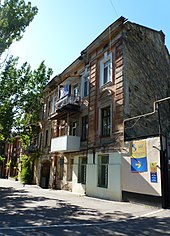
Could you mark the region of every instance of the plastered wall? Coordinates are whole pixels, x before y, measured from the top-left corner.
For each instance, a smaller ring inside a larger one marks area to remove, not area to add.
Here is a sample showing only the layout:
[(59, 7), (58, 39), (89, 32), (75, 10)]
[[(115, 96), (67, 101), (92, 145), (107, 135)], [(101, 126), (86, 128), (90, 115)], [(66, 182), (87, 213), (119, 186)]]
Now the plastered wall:
[[(125, 142), (125, 147), (122, 153), (122, 172), (121, 170), (122, 176), (122, 190), (124, 191), (138, 193), (151, 195), (156, 196), (161, 196), (161, 188), (160, 157), (160, 141), (158, 137), (154, 137), (156, 138), (150, 138), (146, 140), (146, 144), (147, 164), (147, 171), (145, 172), (133, 173), (131, 171), (131, 167), (130, 146), (130, 142)], [(151, 163), (156, 161), (157, 165), (157, 170), (156, 168), (157, 174), (157, 183), (151, 182), (150, 163)]]

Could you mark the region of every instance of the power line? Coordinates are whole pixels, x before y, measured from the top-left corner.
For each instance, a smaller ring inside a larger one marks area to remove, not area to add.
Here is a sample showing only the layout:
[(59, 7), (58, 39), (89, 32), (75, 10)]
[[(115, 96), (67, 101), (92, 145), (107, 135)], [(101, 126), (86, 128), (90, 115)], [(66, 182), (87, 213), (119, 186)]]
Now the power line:
[(113, 8), (115, 12), (117, 17), (118, 17), (118, 14), (116, 9), (112, 1), (113, 0), (110, 0), (110, 3)]

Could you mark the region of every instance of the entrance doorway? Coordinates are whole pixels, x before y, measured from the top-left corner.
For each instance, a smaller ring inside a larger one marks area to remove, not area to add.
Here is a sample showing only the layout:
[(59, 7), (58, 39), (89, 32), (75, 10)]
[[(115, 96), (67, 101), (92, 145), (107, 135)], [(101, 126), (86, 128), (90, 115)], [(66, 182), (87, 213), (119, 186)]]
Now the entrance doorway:
[(41, 168), (41, 174), (40, 183), (40, 187), (44, 188), (48, 188), (49, 184), (50, 170), (50, 162), (51, 161), (47, 160), (43, 162)]

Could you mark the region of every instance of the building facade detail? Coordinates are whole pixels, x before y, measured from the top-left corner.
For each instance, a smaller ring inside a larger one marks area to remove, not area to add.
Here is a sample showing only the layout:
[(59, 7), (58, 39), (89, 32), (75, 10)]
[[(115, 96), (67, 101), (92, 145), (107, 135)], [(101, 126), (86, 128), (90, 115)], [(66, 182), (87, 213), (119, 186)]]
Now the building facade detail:
[[(155, 151), (150, 143), (154, 143), (159, 149), (159, 125), (157, 114), (146, 118), (128, 121), (128, 118), (132, 117), (152, 111), (153, 101), (166, 97), (170, 94), (169, 88), (170, 74), (170, 58), (164, 42), (164, 37), (163, 33), (128, 21), (124, 18), (120, 17), (103, 32), (89, 45), (82, 51), (80, 56), (60, 74), (52, 79), (47, 85), (44, 91), (44, 105), (41, 122), (41, 131), (39, 137), (39, 145), (42, 151), (42, 155), (37, 164), (37, 182), (41, 187), (50, 188), (63, 189), (91, 196), (120, 201), (130, 195), (129, 193), (145, 194), (148, 196), (161, 198), (161, 174), (159, 168), (157, 172), (157, 183), (150, 182), (149, 175), (149, 169), (144, 173), (139, 174), (130, 172), (130, 144), (131, 140), (151, 140), (147, 138), (155, 137), (154, 141), (147, 141), (148, 162), (156, 162), (159, 167), (159, 153), (153, 158)], [(163, 131), (170, 129), (170, 121), (168, 117), (169, 111), (168, 101), (161, 105), (160, 110), (163, 118), (162, 123)], [(149, 183), (148, 190), (145, 182)], [(139, 189), (142, 185), (143, 191)]]

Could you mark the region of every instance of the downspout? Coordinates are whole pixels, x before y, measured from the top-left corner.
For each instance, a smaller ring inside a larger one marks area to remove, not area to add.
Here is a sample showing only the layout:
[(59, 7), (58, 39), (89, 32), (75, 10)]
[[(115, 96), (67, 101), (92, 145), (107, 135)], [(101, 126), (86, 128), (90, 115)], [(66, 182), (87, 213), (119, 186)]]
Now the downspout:
[(153, 106), (153, 111), (149, 113), (147, 113), (133, 117), (125, 119), (124, 118), (123, 125), (123, 133), (125, 130), (125, 124), (126, 121), (130, 121), (136, 119), (138, 120), (130, 127), (127, 127), (126, 129), (130, 129), (134, 127), (140, 118), (152, 115), (156, 113), (157, 110), (158, 114), (158, 121), (159, 129), (160, 147), (160, 161), (161, 177), (161, 181), (162, 199), (162, 208), (167, 208), (167, 195), (166, 178), (165, 174), (166, 172), (165, 170), (166, 166), (165, 153), (163, 149), (163, 148), (162, 129), (160, 117), (160, 112), (159, 107), (160, 103), (164, 102), (165, 101), (170, 99), (170, 95), (169, 97), (165, 97), (165, 98), (154, 101)]

